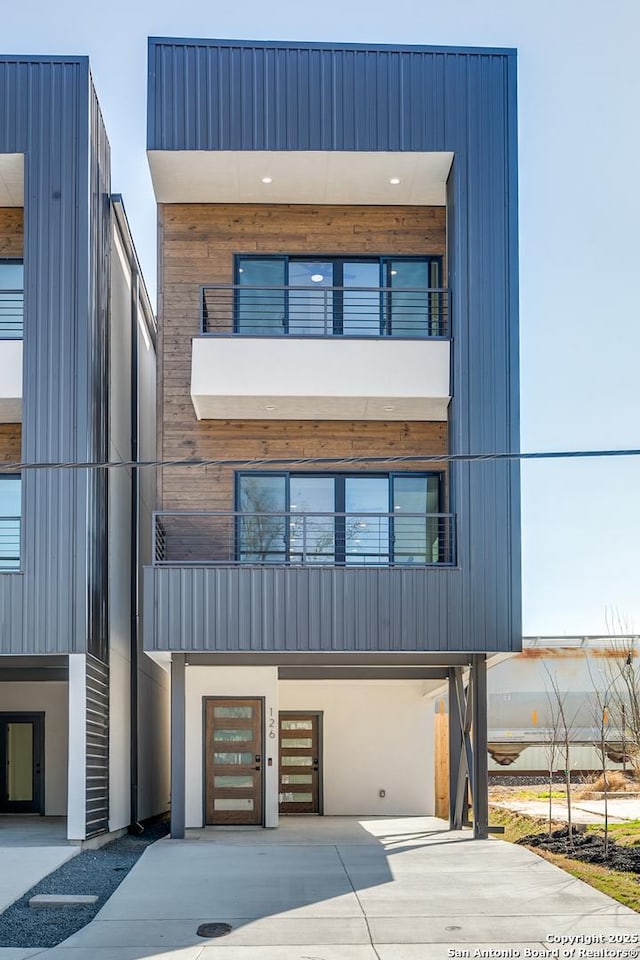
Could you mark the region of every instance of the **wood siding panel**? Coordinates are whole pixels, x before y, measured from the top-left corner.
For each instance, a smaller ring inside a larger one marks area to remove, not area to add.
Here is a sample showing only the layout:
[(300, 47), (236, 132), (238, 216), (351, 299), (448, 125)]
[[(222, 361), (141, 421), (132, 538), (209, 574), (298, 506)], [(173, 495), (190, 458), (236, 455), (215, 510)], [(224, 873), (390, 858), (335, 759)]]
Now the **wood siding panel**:
[[(445, 207), (373, 207), (286, 205), (182, 204), (159, 206), (159, 317), (158, 394), (159, 452), (163, 458), (232, 458), (251, 460), (265, 458), (444, 455), (447, 451), (447, 424), (436, 422), (197, 420), (190, 397), (191, 339), (199, 334), (199, 286), (205, 283), (233, 283), (233, 258), (236, 253), (266, 252), (299, 255), (343, 255), (382, 254), (411, 255), (445, 255)], [(158, 503), (161, 509), (233, 510), (233, 469), (174, 467), (160, 470)], [(429, 469), (419, 462), (403, 464), (399, 469)], [(372, 468), (364, 462), (355, 469)]]
[(0, 424), (0, 463), (18, 463), (22, 461), (21, 450), (21, 423), (9, 423), (7, 424)]
[(0, 258), (23, 258), (24, 219), (23, 208), (17, 207), (0, 207)]

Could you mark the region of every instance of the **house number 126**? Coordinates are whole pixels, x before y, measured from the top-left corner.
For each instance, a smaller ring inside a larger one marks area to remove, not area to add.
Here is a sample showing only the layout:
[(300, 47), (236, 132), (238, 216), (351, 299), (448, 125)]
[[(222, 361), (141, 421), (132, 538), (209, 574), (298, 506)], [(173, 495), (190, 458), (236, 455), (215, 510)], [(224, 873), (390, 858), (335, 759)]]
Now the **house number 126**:
[(276, 733), (275, 729), (276, 725), (276, 721), (273, 714), (274, 714), (273, 708), (269, 707), (269, 739), (276, 739)]

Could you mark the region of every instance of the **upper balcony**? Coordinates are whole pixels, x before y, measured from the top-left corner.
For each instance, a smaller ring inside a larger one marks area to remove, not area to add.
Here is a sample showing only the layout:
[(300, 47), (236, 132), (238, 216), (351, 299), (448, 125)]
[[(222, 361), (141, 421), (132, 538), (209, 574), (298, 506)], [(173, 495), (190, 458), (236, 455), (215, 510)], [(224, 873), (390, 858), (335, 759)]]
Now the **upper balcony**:
[(14, 260), (0, 260), (0, 423), (20, 422), (22, 418), (22, 365), (23, 303), (22, 262)]
[[(193, 340), (191, 394), (198, 419), (252, 419), (419, 420), (446, 421), (450, 396), (449, 291), (442, 286), (385, 285), (334, 285), (326, 282), (331, 263), (302, 263), (310, 274), (308, 284), (258, 284), (246, 283), (205, 285), (201, 290), (201, 336)], [(355, 276), (367, 278), (368, 268), (379, 271), (379, 261), (354, 262)], [(393, 279), (400, 270), (388, 270)], [(426, 267), (426, 257), (419, 266)]]

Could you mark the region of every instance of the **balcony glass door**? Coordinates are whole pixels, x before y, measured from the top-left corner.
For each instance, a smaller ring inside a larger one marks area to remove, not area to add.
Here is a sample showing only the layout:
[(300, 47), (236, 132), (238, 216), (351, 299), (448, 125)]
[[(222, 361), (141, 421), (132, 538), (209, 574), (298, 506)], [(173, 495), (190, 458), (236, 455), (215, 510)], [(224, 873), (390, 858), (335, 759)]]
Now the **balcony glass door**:
[[(282, 258), (266, 258), (262, 259), (249, 257), (241, 259), (237, 266), (237, 288), (235, 292), (235, 321), (233, 329), (237, 333), (252, 336), (278, 336), (286, 333), (286, 301), (285, 282), (286, 264)], [(215, 331), (215, 318), (209, 318), (207, 325), (210, 331)], [(228, 325), (228, 318), (222, 318), (219, 322), (224, 325)]]
[(396, 564), (428, 564), (440, 562), (443, 539), (439, 516), (432, 516), (440, 511), (440, 486), (439, 477), (435, 475), (427, 476), (395, 475), (393, 479), (393, 559)]
[(348, 564), (368, 565), (389, 564), (389, 477), (377, 477), (354, 476), (344, 478), (344, 510), (346, 515), (344, 519), (344, 561)]
[(390, 290), (387, 294), (385, 308), (385, 331), (388, 335), (402, 337), (436, 336), (440, 331), (441, 294), (432, 290), (440, 287), (440, 261), (436, 259), (388, 259), (386, 263), (387, 272), (386, 285)]
[(244, 475), (239, 478), (238, 497), (239, 510), (241, 514), (237, 518), (237, 536), (239, 560), (243, 563), (285, 563), (288, 557), (287, 500), (287, 481), (285, 476), (274, 474), (269, 476), (263, 475)]
[(289, 280), (288, 331), (291, 336), (327, 336), (334, 334), (334, 293), (331, 289), (334, 285), (334, 265), (332, 261), (310, 260), (289, 260)]
[(333, 563), (335, 559), (335, 480), (332, 476), (320, 477), (291, 476), (289, 488), (290, 492), (290, 537), (289, 542), (290, 560), (294, 563)]
[(449, 545), (446, 518), (441, 515), (441, 474), (268, 474), (241, 474), (238, 479), (237, 541), (239, 562), (248, 563), (336, 564), (341, 565), (434, 564), (447, 562)]
[(342, 285), (344, 289), (342, 296), (342, 333), (347, 336), (380, 336), (383, 332), (381, 320), (380, 265), (379, 261), (343, 261), (342, 266)]

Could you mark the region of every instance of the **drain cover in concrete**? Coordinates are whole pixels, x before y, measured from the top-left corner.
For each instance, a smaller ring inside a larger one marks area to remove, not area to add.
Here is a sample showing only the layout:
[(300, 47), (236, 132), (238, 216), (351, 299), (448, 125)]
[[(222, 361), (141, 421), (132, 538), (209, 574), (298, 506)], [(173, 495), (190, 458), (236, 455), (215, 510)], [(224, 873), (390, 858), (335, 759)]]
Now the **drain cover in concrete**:
[(213, 938), (225, 936), (231, 932), (232, 926), (226, 923), (218, 922), (208, 922), (200, 925), (197, 929), (197, 935), (207, 938)]
[(74, 907), (91, 905), (97, 902), (99, 896), (93, 895), (39, 895), (32, 897), (28, 902), (31, 907), (43, 908), (62, 907)]

